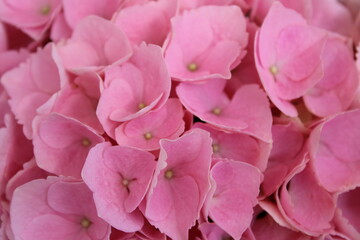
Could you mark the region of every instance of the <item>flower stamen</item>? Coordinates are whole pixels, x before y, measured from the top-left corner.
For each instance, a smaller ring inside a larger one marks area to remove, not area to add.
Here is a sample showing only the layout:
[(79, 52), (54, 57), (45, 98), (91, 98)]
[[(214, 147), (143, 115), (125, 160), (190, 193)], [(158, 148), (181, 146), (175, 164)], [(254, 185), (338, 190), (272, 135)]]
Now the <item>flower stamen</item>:
[(84, 138), (82, 141), (82, 145), (85, 147), (87, 147), (91, 145), (91, 141), (87, 138)]
[(187, 65), (187, 69), (191, 72), (193, 72), (197, 70), (198, 70), (198, 65), (194, 63), (191, 63)]
[(215, 107), (212, 111), (212, 113), (216, 115), (220, 115), (222, 110), (218, 107)]
[(92, 222), (87, 218), (85, 217), (80, 221), (82, 222), (80, 222), (82, 227), (86, 229), (87, 229), (91, 226)]
[(149, 140), (153, 137), (151, 133), (149, 132), (148, 132), (144, 134), (144, 138), (147, 140)]
[(170, 179), (173, 177), (174, 173), (172, 170), (167, 170), (165, 173), (165, 178)]
[(122, 182), (121, 182), (124, 187), (128, 187), (129, 183), (130, 183), (129, 180), (125, 179), (123, 179)]
[(221, 147), (217, 144), (214, 144), (212, 145), (213, 153), (215, 153), (219, 152), (220, 148)]
[(49, 5), (47, 5), (43, 6), (40, 10), (40, 13), (43, 15), (48, 15), (50, 13), (51, 9)]
[(146, 107), (146, 104), (142, 103), (141, 102), (138, 106), (138, 107), (140, 110)]
[(273, 65), (269, 68), (269, 72), (270, 71), (272, 75), (277, 75), (279, 71), (278, 67), (274, 65)]

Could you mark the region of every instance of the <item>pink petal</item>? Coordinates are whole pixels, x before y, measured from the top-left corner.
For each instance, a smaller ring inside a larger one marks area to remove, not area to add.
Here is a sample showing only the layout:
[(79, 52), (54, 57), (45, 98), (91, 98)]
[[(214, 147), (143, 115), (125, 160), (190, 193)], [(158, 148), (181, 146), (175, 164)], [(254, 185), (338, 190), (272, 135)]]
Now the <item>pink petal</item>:
[(315, 26), (347, 36), (351, 35), (351, 33), (353, 26), (353, 20), (350, 11), (342, 3), (335, 0), (312, 0), (313, 14), (310, 22)]
[[(313, 13), (312, 4), (312, 0), (304, 0), (300, 1), (296, 0), (277, 0), (280, 2), (286, 7), (294, 10), (301, 14), (305, 19), (309, 19), (312, 15)], [(257, 22), (263, 22), (263, 21), (267, 14), (272, 4), (276, 0), (263, 0), (261, 1), (255, 1), (252, 3), (252, 7), (251, 16)]]
[(272, 128), (273, 142), (273, 146), (265, 173), (264, 174), (264, 180), (261, 187), (263, 195), (268, 196), (275, 192), (284, 182), (285, 180), (294, 169), (302, 163), (305, 154), (307, 150), (304, 146), (305, 142), (305, 130), (303, 126), (299, 126), (299, 124), (294, 121), (291, 121), (285, 124), (274, 124)]
[(170, 237), (177, 239), (186, 239), (188, 230), (195, 224), (195, 220), (198, 218), (200, 210), (205, 200), (206, 195), (210, 187), (209, 178), (209, 172), (211, 156), (211, 140), (208, 133), (195, 129), (176, 140), (160, 140), (161, 149), (157, 167), (147, 198), (145, 214), (150, 223)]
[(117, 229), (127, 232), (134, 232), (139, 230), (143, 227), (144, 220), (139, 210), (136, 209), (144, 197), (151, 180), (155, 167), (154, 156), (149, 153), (139, 150), (127, 147), (116, 146), (112, 147), (109, 143), (102, 143), (93, 148), (89, 154), (82, 172), (83, 179), (93, 192), (95, 201), (99, 215)]
[(320, 80), (323, 75), (321, 61), (321, 53), (327, 37), (326, 32), (308, 25), (301, 15), (290, 9), (283, 7), (281, 3), (275, 2), (270, 9), (268, 14), (260, 30), (257, 34), (255, 42), (255, 57), (256, 65), (259, 75), (266, 92), (274, 104), (284, 113), (292, 117), (297, 116), (297, 112), (293, 105), (287, 101), (300, 97), (304, 94)]
[(211, 170), (211, 175), (216, 183), (216, 189), (214, 194), (209, 203), (209, 215), (216, 224), (223, 229), (235, 239), (240, 239), (243, 233), (249, 226), (251, 222), (253, 211), (253, 207), (258, 203), (256, 198), (259, 193), (259, 188), (262, 177), (261, 172), (256, 168), (245, 163), (229, 160), (227, 161), (220, 161), (213, 166)]
[(228, 79), (231, 77), (230, 70), (236, 66), (244, 55), (243, 51), (247, 44), (248, 36), (246, 32), (246, 24), (245, 19), (240, 9), (235, 6), (204, 6), (199, 8), (184, 12), (183, 15), (177, 16), (172, 19), (172, 31), (169, 37), (165, 53), (165, 58), (171, 77), (184, 81), (193, 81), (216, 77)]
[(31, 123), (36, 114), (37, 107), (39, 107), (49, 99), (52, 94), (59, 90), (60, 86), (59, 66), (54, 61), (51, 55), (52, 45), (47, 45), (45, 48), (31, 55), (26, 62), (20, 65), (20, 66), (9, 71), (2, 77), (2, 82), (11, 99), (9, 103), (20, 124), (24, 124), (24, 132), (27, 137), (31, 139), (32, 135)]
[(328, 119), (316, 127), (311, 133), (308, 147), (310, 152), (312, 166), (313, 166), (316, 177), (321, 185), (330, 192), (343, 191), (352, 189), (360, 184), (360, 176), (358, 172), (360, 169), (360, 151), (359, 146), (360, 142), (360, 110), (355, 110), (353, 111), (345, 112)]
[(336, 38), (329, 38), (326, 44), (322, 56), (324, 67), (324, 76), (303, 98), (308, 109), (314, 114), (321, 117), (329, 116), (336, 113), (346, 110), (350, 105), (353, 100), (359, 84), (359, 78), (355, 63), (353, 59), (353, 54), (343, 41)]
[(13, 193), (17, 187), (18, 187), (30, 181), (35, 179), (46, 178), (48, 175), (48, 173), (37, 166), (36, 163), (35, 159), (32, 159), (28, 162), (27, 162), (23, 165), (23, 169), (17, 172), (8, 182), (6, 188), (6, 195), (7, 199), (11, 200), (12, 198)]
[(1, 21), (0, 23), (0, 52), (6, 51), (8, 48), (8, 43), (6, 30), (4, 25)]
[[(91, 193), (86, 187), (84, 183), (78, 182), (68, 182), (63, 178), (51, 177), (47, 179), (35, 180), (27, 183), (21, 186), (14, 192), (12, 204), (10, 211), (14, 235), (24, 240), (41, 239), (47, 239), (51, 238), (56, 239), (99, 239), (103, 240), (108, 239), (110, 232), (109, 225), (97, 216)], [(82, 222), (85, 218), (87, 222), (85, 227)]]
[(228, 234), (222, 229), (214, 223), (209, 223), (205, 222), (205, 223), (200, 224), (199, 229), (201, 232), (205, 240), (211, 240), (226, 239), (232, 237)]
[[(204, 121), (223, 129), (248, 134), (267, 142), (271, 140), (271, 123), (272, 121), (270, 109), (268, 101), (263, 91), (255, 84), (246, 85), (237, 90), (231, 101), (228, 98), (223, 91), (225, 80), (217, 79), (213, 79), (203, 84), (199, 84), (181, 83), (177, 88), (177, 93), (183, 105), (192, 113)], [(253, 107), (249, 108), (250, 103)]]
[(74, 224), (74, 222), (67, 220), (67, 219), (54, 214), (44, 214), (32, 220), (27, 226), (22, 234), (16, 236), (21, 236), (23, 240), (30, 239), (46, 240), (50, 239), (57, 240), (61, 240), (65, 239), (72, 240), (91, 240), (91, 238), (87, 235), (86, 230), (82, 229), (81, 224)]
[[(7, 185), (9, 180), (21, 169), (23, 164), (31, 159), (33, 155), (33, 151), (31, 141), (25, 138), (22, 132), (21, 126), (17, 125), (15, 120), (13, 116), (9, 114), (5, 114), (3, 117), (4, 122), (4, 126), (1, 126), (0, 131), (0, 194), (4, 193), (4, 191)], [(19, 146), (21, 146), (21, 150), (19, 150)]]
[(80, 178), (80, 174), (87, 155), (92, 146), (104, 141), (103, 138), (85, 125), (73, 119), (54, 113), (44, 117), (37, 117), (34, 121), (34, 137), (33, 141), (34, 147), (34, 152), (37, 163), (42, 169), (57, 174), (67, 176), (71, 176), (76, 178)]
[(14, 68), (27, 59), (29, 55), (29, 53), (27, 50), (23, 49), (22, 49), (18, 51), (16, 50), (9, 50), (4, 52), (0, 52), (0, 62), (2, 63), (0, 67), (0, 75), (2, 75), (9, 70)]
[(360, 236), (360, 221), (359, 216), (360, 212), (360, 208), (358, 203), (360, 199), (360, 188), (355, 188), (355, 189), (341, 194), (338, 196), (337, 205), (339, 209), (341, 212), (341, 214), (348, 222), (349, 227), (352, 227), (358, 234), (357, 238), (358, 237)]
[(91, 70), (99, 70), (108, 65), (123, 62), (129, 58), (132, 53), (131, 47), (126, 36), (123, 32), (110, 22), (102, 18), (95, 16), (88, 16), (79, 22), (73, 32), (72, 36), (69, 41), (64, 44), (58, 46), (60, 55), (63, 63), (66, 68), (73, 71), (82, 73)]
[(72, 30), (67, 23), (64, 17), (64, 14), (60, 14), (54, 19), (54, 23), (52, 25), (50, 36), (51, 39), (55, 42), (57, 42), (63, 39), (65, 39), (70, 38), (72, 34)]
[(143, 4), (135, 4), (131, 6), (121, 9), (115, 17), (114, 20), (115, 25), (117, 26), (125, 32), (131, 42), (138, 45), (143, 41), (147, 43), (156, 44), (161, 46), (170, 30), (170, 19), (175, 15), (177, 8), (177, 1), (173, 0), (161, 0), (159, 1), (149, 1)]
[(288, 222), (294, 227), (311, 236), (319, 236), (319, 235), (327, 232), (333, 228), (330, 222), (333, 219), (335, 211), (335, 200), (326, 190), (319, 186), (309, 164), (306, 168), (300, 167), (294, 172), (293, 176), (289, 177), (287, 180), (277, 193), (277, 203), (280, 210)]
[(215, 129), (209, 125), (201, 123), (195, 123), (193, 128), (199, 128), (205, 130), (209, 132), (213, 141), (213, 157), (218, 158), (225, 158), (245, 162), (257, 167), (262, 171), (264, 171), (266, 167), (271, 148), (271, 144), (264, 142), (252, 137), (245, 134), (239, 133), (229, 133)]
[(96, 115), (96, 109), (100, 93), (100, 88), (102, 81), (100, 77), (96, 74), (92, 72), (88, 72), (77, 77), (74, 82), (62, 87), (62, 89), (51, 97), (49, 101), (44, 104), (43, 106), (38, 109), (38, 113), (43, 114), (48, 114), (52, 112), (55, 112), (71, 118), (73, 118), (94, 129), (101, 135), (104, 131)]
[(256, 240), (266, 240), (270, 239), (283, 240), (290, 240), (288, 239), (297, 240), (312, 240), (311, 236), (306, 236), (306, 235), (299, 232), (292, 231), (286, 228), (282, 227), (275, 222), (269, 214), (268, 216), (265, 212), (265, 216), (260, 218), (256, 218), (251, 228), (256, 238)]
[(163, 107), (155, 111), (152, 111), (144, 115), (120, 125), (115, 131), (116, 139), (119, 145), (130, 146), (147, 150), (155, 150), (160, 148), (159, 143), (160, 139), (174, 139), (180, 136), (180, 135), (184, 130), (184, 125), (183, 116), (184, 114), (181, 103), (176, 99), (169, 99)]
[(76, 28), (76, 27), (82, 19), (90, 15), (95, 15), (99, 16), (103, 18), (110, 19), (115, 10), (119, 7), (119, 1), (115, 0), (109, 0), (97, 1), (95, 0), (91, 1), (87, 0), (86, 4), (81, 0), (63, 0), (63, 7), (65, 18), (67, 22), (72, 29)]
[(165, 104), (170, 92), (171, 81), (166, 68), (162, 55), (161, 50), (158, 46), (142, 44), (140, 47), (134, 47), (134, 53), (130, 60), (122, 65), (109, 68), (105, 73), (105, 88), (101, 95), (97, 110), (97, 115), (105, 130), (110, 136), (114, 136), (114, 130), (117, 124), (113, 121), (121, 122), (130, 120), (140, 116), (151, 110), (156, 110)]
[(52, 19), (58, 14), (61, 9), (61, 0), (40, 0), (28, 2), (18, 1), (0, 0), (0, 13), (1, 19), (16, 27), (20, 29), (26, 33), (34, 39), (38, 39), (42, 37), (46, 30), (50, 27)]
[(323, 71), (321, 57), (326, 40), (326, 35), (324, 31), (308, 26), (301, 26), (292, 25), (284, 27), (278, 36), (276, 48), (277, 60), (271, 64), (278, 68), (279, 73), (275, 77), (275, 90), (279, 97), (283, 99), (290, 100), (297, 98), (303, 95), (321, 79), (323, 75)]

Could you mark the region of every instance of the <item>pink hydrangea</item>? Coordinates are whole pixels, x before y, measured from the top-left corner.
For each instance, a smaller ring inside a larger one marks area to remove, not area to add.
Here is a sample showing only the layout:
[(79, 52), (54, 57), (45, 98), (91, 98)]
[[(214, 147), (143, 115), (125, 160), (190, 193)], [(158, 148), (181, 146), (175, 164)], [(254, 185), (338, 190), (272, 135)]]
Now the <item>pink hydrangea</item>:
[(360, 0), (62, 0), (0, 0), (0, 240), (193, 240), (273, 240), (360, 240), (359, 209), (360, 189), (360, 44)]

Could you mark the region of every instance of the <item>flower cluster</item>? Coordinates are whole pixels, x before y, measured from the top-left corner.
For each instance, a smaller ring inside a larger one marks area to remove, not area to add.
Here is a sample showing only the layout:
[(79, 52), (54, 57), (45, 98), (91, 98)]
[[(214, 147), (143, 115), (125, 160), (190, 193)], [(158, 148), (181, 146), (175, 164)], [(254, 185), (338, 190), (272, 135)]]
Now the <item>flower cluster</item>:
[(0, 0), (0, 240), (109, 240), (136, 239), (147, 240), (184, 239), (211, 240), (228, 239), (259, 240), (360, 240), (360, 56), (360, 2), (356, 0), (171, 0)]

